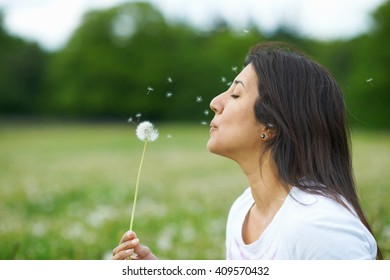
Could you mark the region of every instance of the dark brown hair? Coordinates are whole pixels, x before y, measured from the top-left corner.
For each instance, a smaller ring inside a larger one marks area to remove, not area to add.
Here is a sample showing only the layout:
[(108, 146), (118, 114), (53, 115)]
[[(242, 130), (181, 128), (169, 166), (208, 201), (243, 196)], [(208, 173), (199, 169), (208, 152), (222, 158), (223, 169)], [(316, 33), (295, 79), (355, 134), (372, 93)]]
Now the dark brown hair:
[[(282, 43), (267, 43), (257, 45), (252, 48), (245, 61), (245, 65), (252, 64), (257, 74), (259, 95), (254, 108), (256, 117), (259, 122), (274, 130), (275, 137), (267, 142), (265, 151), (270, 151), (279, 176), (286, 187), (294, 186), (306, 192), (322, 195), (333, 199), (348, 208), (343, 198), (350, 204), (368, 230), (372, 231), (359, 202), (352, 171), (349, 131), (346, 122), (345, 106), (341, 90), (335, 80), (327, 70), (319, 64), (290, 46)], [(377, 258), (381, 260), (382, 256), (378, 246)]]

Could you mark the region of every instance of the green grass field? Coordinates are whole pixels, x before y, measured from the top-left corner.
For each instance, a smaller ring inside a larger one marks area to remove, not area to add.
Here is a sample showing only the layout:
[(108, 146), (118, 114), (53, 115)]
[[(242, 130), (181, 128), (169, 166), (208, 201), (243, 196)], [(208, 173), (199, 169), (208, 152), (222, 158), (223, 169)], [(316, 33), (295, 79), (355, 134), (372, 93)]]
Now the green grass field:
[[(102, 125), (72, 124), (14, 124), (0, 123), (0, 259), (105, 259), (110, 257), (122, 234), (128, 229), (137, 171), (143, 145), (135, 136), (135, 126), (107, 124)], [(246, 187), (246, 181), (239, 168), (234, 162), (208, 153), (206, 147), (208, 136), (208, 126), (194, 125), (157, 125), (161, 135), (157, 141), (149, 144), (142, 172), (134, 229), (138, 234), (142, 242), (146, 244), (162, 259), (224, 259), (224, 236), (226, 217), (231, 203)], [(353, 135), (355, 172), (363, 205), (376, 233), (386, 259), (390, 259), (390, 133), (354, 131)]]

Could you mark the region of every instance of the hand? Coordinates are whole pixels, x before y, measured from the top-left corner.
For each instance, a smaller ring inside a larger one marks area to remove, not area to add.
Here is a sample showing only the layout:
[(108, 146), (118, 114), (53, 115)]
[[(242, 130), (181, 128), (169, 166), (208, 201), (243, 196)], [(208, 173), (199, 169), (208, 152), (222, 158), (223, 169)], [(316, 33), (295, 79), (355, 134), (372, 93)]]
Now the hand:
[(127, 231), (123, 236), (121, 240), (119, 245), (113, 250), (113, 255), (112, 260), (124, 260), (129, 258), (130, 256), (132, 260), (155, 260), (157, 259), (150, 249), (146, 246), (141, 245), (137, 237), (135, 232), (131, 231)]

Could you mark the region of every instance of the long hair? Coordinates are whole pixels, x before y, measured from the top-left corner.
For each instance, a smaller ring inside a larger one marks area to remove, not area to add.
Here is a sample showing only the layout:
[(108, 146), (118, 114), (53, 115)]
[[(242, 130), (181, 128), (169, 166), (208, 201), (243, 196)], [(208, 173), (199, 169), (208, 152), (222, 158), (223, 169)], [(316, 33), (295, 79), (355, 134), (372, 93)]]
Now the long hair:
[[(346, 122), (345, 106), (341, 90), (335, 80), (326, 69), (305, 55), (295, 50), (291, 46), (280, 43), (268, 43), (257, 45), (250, 50), (244, 65), (252, 64), (258, 77), (258, 89), (259, 95), (254, 107), (255, 114), (258, 121), (274, 131), (275, 137), (266, 143), (265, 151), (270, 151), (279, 176), (286, 187), (294, 186), (308, 193), (319, 194), (333, 199), (348, 208), (344, 199), (349, 203), (367, 229), (372, 233), (371, 228), (360, 205), (353, 176), (349, 132)], [(382, 255), (378, 246), (377, 259), (381, 259)]]

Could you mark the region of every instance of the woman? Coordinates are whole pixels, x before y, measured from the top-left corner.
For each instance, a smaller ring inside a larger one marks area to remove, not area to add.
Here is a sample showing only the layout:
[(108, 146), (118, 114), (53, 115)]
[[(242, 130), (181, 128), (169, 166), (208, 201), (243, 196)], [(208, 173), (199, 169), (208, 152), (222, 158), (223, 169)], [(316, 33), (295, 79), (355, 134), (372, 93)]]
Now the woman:
[[(216, 114), (211, 123), (210, 138), (207, 145), (210, 152), (229, 158), (237, 162), (248, 179), (249, 188), (235, 201), (230, 210), (226, 230), (226, 259), (370, 259), (381, 258), (381, 254), (359, 202), (353, 177), (344, 103), (340, 89), (327, 70), (304, 55), (291, 51), (289, 46), (275, 43), (257, 45), (250, 52), (246, 60), (245, 67), (238, 75), (228, 90), (214, 98), (209, 106)], [(113, 252), (113, 259), (124, 259), (135, 253), (135, 259), (155, 259), (153, 253), (139, 242), (134, 232), (127, 232)]]

